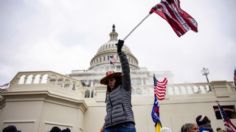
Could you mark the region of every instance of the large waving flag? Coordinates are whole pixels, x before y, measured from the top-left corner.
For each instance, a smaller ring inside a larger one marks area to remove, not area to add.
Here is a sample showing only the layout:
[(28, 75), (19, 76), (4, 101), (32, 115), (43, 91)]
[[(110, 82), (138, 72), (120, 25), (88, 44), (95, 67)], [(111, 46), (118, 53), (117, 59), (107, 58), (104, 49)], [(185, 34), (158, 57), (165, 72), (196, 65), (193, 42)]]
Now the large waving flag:
[(155, 6), (150, 10), (150, 14), (153, 13), (153, 12), (157, 14), (167, 21), (175, 32), (179, 37), (185, 34), (190, 29), (196, 32), (198, 31), (197, 26), (198, 26), (197, 23), (193, 17), (188, 14), (188, 13), (181, 9), (180, 5), (180, 1), (178, 0), (161, 0), (161, 2)]
[(236, 132), (236, 126), (232, 123), (230, 119), (227, 115), (224, 110), (219, 103), (220, 102), (217, 102), (220, 113), (222, 118), (224, 122), (224, 126), (226, 127), (227, 132)]

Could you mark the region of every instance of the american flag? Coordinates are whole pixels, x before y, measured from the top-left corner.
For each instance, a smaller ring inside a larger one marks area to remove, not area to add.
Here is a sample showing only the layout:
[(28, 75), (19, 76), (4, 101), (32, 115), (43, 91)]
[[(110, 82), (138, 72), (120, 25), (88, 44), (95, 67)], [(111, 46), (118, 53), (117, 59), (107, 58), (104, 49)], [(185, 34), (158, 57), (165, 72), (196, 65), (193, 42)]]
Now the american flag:
[(116, 60), (114, 55), (110, 55), (109, 57), (108, 55), (109, 63), (115, 65), (113, 64), (117, 61)]
[(163, 81), (158, 81), (155, 76), (155, 74), (153, 78), (154, 82), (154, 92), (155, 96), (159, 99), (157, 100), (161, 100), (165, 99), (166, 91), (167, 83), (168, 81), (165, 77)]
[(198, 26), (197, 23), (193, 17), (188, 14), (188, 13), (181, 9), (180, 5), (180, 1), (178, 0), (161, 0), (161, 2), (155, 6), (150, 10), (150, 14), (154, 12), (155, 13), (157, 14), (167, 21), (175, 32), (179, 37), (185, 34), (190, 29), (196, 32), (198, 31), (197, 26)]
[(230, 119), (227, 115), (224, 110), (220, 105), (219, 102), (217, 102), (220, 113), (222, 118), (224, 122), (224, 126), (226, 127), (227, 132), (236, 132), (236, 128), (233, 123), (232, 123)]

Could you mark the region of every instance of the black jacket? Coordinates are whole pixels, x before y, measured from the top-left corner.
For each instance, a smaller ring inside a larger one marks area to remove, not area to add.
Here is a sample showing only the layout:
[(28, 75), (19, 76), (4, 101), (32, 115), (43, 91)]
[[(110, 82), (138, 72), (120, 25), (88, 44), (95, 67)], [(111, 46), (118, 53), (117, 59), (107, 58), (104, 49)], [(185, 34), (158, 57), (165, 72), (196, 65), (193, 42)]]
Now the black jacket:
[(105, 128), (127, 122), (133, 122), (134, 124), (134, 119), (131, 102), (131, 88), (130, 71), (129, 64), (125, 53), (123, 52), (119, 52), (121, 53), (118, 53), (120, 59), (122, 70), (122, 84), (117, 87), (109, 93), (107, 93), (105, 102), (106, 104), (106, 110), (107, 114), (105, 118), (105, 122), (104, 126)]

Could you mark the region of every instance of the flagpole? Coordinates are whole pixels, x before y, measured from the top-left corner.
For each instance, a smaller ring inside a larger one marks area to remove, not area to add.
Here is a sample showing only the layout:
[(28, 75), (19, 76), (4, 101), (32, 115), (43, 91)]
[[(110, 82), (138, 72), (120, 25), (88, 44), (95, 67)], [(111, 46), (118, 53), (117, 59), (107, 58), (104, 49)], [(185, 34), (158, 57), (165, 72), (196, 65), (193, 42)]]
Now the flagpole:
[(155, 126), (155, 132), (160, 132), (161, 127), (159, 123)]
[[(223, 121), (224, 121), (223, 113), (222, 112), (220, 107), (221, 107), (218, 100), (216, 102), (218, 106), (219, 112)], [(227, 129), (227, 127), (225, 126), (226, 131)]]
[(144, 17), (131, 31), (124, 37), (123, 41), (125, 41), (136, 29), (138, 27), (152, 14), (150, 13)]

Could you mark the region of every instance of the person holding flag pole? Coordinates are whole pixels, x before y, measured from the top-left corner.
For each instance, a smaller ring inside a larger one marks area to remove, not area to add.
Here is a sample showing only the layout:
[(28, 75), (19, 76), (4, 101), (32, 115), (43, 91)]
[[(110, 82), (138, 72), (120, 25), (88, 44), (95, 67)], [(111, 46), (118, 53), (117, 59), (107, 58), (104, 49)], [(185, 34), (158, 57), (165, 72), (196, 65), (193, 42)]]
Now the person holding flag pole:
[(130, 70), (128, 60), (126, 54), (122, 50), (122, 49), (124, 42), (123, 40), (119, 40), (117, 44), (116, 43), (117, 48), (117, 52), (119, 56), (121, 64), (122, 72), (108, 71), (106, 72), (106, 76), (101, 79), (100, 83), (107, 86), (106, 97), (105, 101), (106, 105), (106, 111), (105, 122), (101, 131), (104, 132), (136, 132), (134, 117), (132, 108), (131, 99), (131, 85)]

